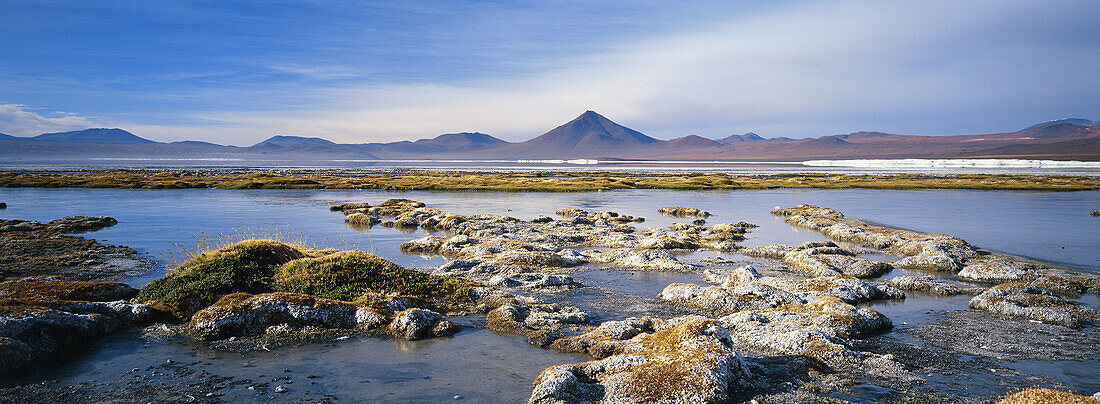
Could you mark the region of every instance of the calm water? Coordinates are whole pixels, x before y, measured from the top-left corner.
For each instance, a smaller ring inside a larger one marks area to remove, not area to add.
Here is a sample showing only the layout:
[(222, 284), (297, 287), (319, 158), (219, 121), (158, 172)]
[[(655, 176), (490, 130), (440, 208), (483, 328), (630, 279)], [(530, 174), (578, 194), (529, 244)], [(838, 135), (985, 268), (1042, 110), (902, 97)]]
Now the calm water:
[[(398, 244), (426, 233), (404, 233), (382, 227), (359, 231), (344, 225), (341, 214), (327, 210), (330, 205), (347, 202), (376, 202), (395, 197), (415, 199), (444, 210), (459, 213), (497, 213), (526, 219), (571, 205), (592, 211), (607, 210), (647, 217), (641, 228), (663, 226), (682, 220), (656, 215), (656, 208), (669, 205), (693, 206), (713, 212), (711, 223), (745, 221), (761, 225), (746, 236), (745, 246), (822, 240), (816, 232), (795, 230), (767, 212), (773, 207), (809, 203), (835, 208), (850, 216), (912, 230), (959, 235), (978, 247), (1029, 257), (1086, 271), (1100, 271), (1100, 218), (1089, 217), (1088, 212), (1100, 208), (1100, 192), (1033, 192), (934, 190), (901, 191), (879, 190), (627, 191), (575, 193), (411, 192), (334, 190), (220, 190), (0, 189), (0, 200), (9, 204), (0, 217), (43, 221), (68, 215), (107, 215), (117, 218), (120, 224), (86, 236), (106, 242), (131, 246), (164, 263), (172, 262), (180, 248), (192, 247), (199, 238), (223, 234), (275, 234), (302, 239), (318, 247), (353, 248), (370, 251), (406, 266), (427, 267), (444, 261), (400, 254)], [(241, 355), (216, 351), (188, 342), (146, 342), (127, 332), (110, 337), (81, 358), (63, 368), (28, 377), (30, 382), (46, 377), (67, 384), (124, 380), (129, 370), (172, 359), (178, 362), (199, 361), (195, 366), (212, 373), (256, 380), (273, 379), (285, 369), (293, 369), (290, 393), (276, 398), (290, 400), (331, 396), (352, 400), (452, 400), (455, 395), (478, 401), (524, 402), (535, 377), (547, 366), (584, 361), (583, 357), (530, 348), (519, 337), (501, 336), (479, 328), (467, 328), (453, 338), (411, 342), (366, 337)], [(699, 275), (617, 271), (583, 268), (574, 274), (588, 286), (553, 297), (590, 311), (599, 322), (638, 314), (675, 315), (680, 308), (656, 301), (655, 295), (671, 282), (699, 282)], [(904, 303), (886, 302), (874, 306), (892, 319), (899, 330), (935, 321), (936, 310), (966, 310), (966, 297), (942, 298), (913, 294)], [(1100, 379), (1092, 372), (1098, 361), (1039, 367), (1036, 371), (1085, 391), (1100, 390)], [(242, 400), (267, 401), (274, 395), (237, 386), (219, 392)], [(129, 281), (137, 287), (163, 274), (159, 273)], [(687, 257), (699, 258), (716, 253), (696, 252)], [(1086, 303), (1097, 306), (1097, 298), (1085, 297)], [(458, 319), (472, 325), (478, 319)], [(891, 260), (883, 255), (868, 258)]]
[(68, 215), (109, 215), (119, 220), (119, 225), (88, 235), (101, 241), (131, 246), (160, 260), (170, 261), (176, 243), (192, 244), (202, 234), (274, 233), (304, 237), (315, 245), (369, 250), (405, 265), (431, 265), (441, 261), (400, 255), (396, 245), (424, 233), (406, 234), (380, 227), (361, 232), (343, 225), (341, 214), (328, 211), (329, 205), (346, 202), (375, 202), (394, 197), (416, 199), (443, 210), (458, 213), (497, 213), (528, 219), (569, 205), (589, 210), (611, 210), (647, 218), (640, 227), (665, 226), (679, 220), (656, 215), (655, 208), (671, 205), (698, 207), (716, 215), (709, 222), (746, 221), (762, 226), (752, 231), (744, 244), (794, 243), (822, 238), (818, 233), (794, 230), (768, 213), (772, 207), (808, 203), (835, 208), (850, 216), (917, 231), (958, 235), (978, 247), (1024, 256), (1088, 271), (1100, 271), (1100, 218), (1089, 217), (1089, 211), (1100, 209), (1100, 191), (1042, 192), (942, 190), (804, 190), (692, 191), (636, 190), (577, 193), (534, 193), (337, 190), (221, 190), (15, 189), (0, 189), (0, 200), (8, 203), (9, 208), (0, 212), (0, 217), (36, 220), (47, 220)]

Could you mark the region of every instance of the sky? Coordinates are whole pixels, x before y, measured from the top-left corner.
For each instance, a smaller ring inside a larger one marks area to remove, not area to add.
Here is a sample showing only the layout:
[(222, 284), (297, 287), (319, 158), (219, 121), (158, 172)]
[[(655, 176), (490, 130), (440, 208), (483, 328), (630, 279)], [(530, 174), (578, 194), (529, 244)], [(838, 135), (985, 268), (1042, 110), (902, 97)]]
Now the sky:
[(276, 134), (320, 137), (344, 143), (380, 142), (431, 137), (444, 133), (478, 131), (516, 142), (535, 137), (591, 109), (619, 123), (663, 140), (693, 134), (715, 139), (751, 131), (766, 137), (811, 137), (867, 130), (906, 134), (942, 135), (1014, 131), (1042, 121), (1070, 117), (1100, 120), (1100, 3), (1096, 1), (726, 1), (668, 2), (515, 1), (57, 1), (0, 1), (0, 133), (21, 136), (91, 127), (118, 127), (157, 141), (199, 140), (246, 146)]

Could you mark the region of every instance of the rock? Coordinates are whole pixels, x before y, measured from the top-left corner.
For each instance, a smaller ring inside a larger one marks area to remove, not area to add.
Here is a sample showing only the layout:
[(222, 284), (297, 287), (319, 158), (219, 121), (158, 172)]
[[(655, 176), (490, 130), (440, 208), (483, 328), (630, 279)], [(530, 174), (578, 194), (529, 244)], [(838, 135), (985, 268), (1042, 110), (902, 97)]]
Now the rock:
[(712, 274), (704, 277), (722, 282), (719, 286), (704, 286), (674, 283), (665, 288), (659, 296), (663, 300), (697, 307), (723, 314), (752, 309), (765, 309), (788, 305), (803, 305), (817, 297), (829, 296), (851, 304), (880, 299), (900, 299), (905, 297), (903, 293), (896, 289), (885, 285), (877, 286), (855, 278), (841, 276), (812, 278), (801, 280), (791, 280), (773, 277), (761, 277), (750, 265), (730, 271), (725, 277)]
[(929, 276), (899, 276), (885, 281), (885, 283), (898, 289), (909, 291), (921, 291), (942, 296), (952, 296), (960, 294), (977, 294), (982, 292), (981, 288), (976, 288), (953, 284), (936, 280)]
[(1100, 319), (1100, 313), (1094, 309), (1058, 297), (1049, 291), (1026, 283), (1006, 283), (995, 286), (976, 296), (970, 300), (969, 304), (971, 308), (1014, 317), (1019, 317), (1072, 328), (1077, 328)]
[(452, 335), (458, 331), (458, 327), (445, 319), (443, 315), (429, 310), (413, 308), (397, 313), (390, 327), (391, 332), (400, 337), (410, 340), (415, 340)]
[(1030, 284), (1041, 288), (1051, 292), (1057, 296), (1064, 298), (1079, 298), (1089, 290), (1087, 283), (1090, 280), (1071, 276), (1047, 275), (1032, 280)]
[(385, 325), (387, 318), (382, 314), (377, 312), (377, 311), (367, 307), (359, 307), (354, 314), (354, 320), (357, 328), (366, 330), (375, 329)]
[(835, 210), (811, 205), (799, 205), (794, 207), (785, 209), (777, 207), (772, 210), (772, 214), (784, 217), (784, 221), (793, 226), (815, 230), (835, 241), (847, 242), (903, 255), (907, 257), (893, 263), (893, 267), (912, 269), (943, 271), (958, 271), (962, 269), (965, 262), (979, 255), (977, 251), (964, 240), (950, 235), (921, 233), (884, 227), (849, 218)]
[(539, 215), (537, 216), (530, 221), (533, 223), (545, 223), (552, 222), (554, 219), (548, 216), (543, 215)]
[(641, 334), (654, 332), (655, 321), (647, 317), (639, 318), (634, 317), (623, 320), (604, 322), (597, 327), (581, 335), (557, 339), (549, 347), (560, 352), (587, 353), (598, 360), (609, 356), (623, 353), (630, 349), (636, 348), (636, 341), (631, 341), (634, 337)]
[(402, 242), (400, 245), (401, 250), (406, 252), (438, 253), (442, 244), (447, 240), (442, 237), (433, 235), (428, 235), (418, 239)]
[(684, 272), (694, 270), (696, 267), (690, 264), (682, 263), (666, 251), (656, 250), (613, 249), (604, 253), (598, 254), (595, 258), (598, 262), (602, 262), (611, 264), (640, 269)]
[(765, 246), (744, 248), (740, 252), (746, 256), (776, 259), (781, 260), (792, 268), (812, 276), (834, 276), (841, 275), (867, 278), (880, 276), (892, 269), (891, 264), (871, 261), (857, 256), (852, 252), (842, 248), (831, 242), (806, 242), (793, 247), (781, 244), (774, 244)]
[(488, 281), (491, 286), (529, 289), (534, 288), (562, 287), (569, 288), (581, 285), (570, 276), (564, 275), (537, 273), (522, 273), (509, 276), (499, 275), (494, 276)]
[(639, 345), (630, 352), (587, 363), (551, 367), (543, 371), (536, 380), (529, 403), (613, 402), (618, 403), (651, 402), (717, 403), (730, 401), (732, 395), (758, 384), (756, 375), (750, 370), (751, 365), (736, 353), (724, 329), (713, 320), (699, 319), (683, 322), (676, 326), (639, 336)]
[(727, 329), (732, 340), (739, 344), (756, 348), (773, 355), (796, 355), (808, 357), (820, 361), (832, 369), (863, 372), (879, 377), (894, 379), (913, 380), (912, 376), (889, 355), (878, 355), (855, 350), (849, 340), (853, 338), (863, 338), (889, 329), (893, 326), (888, 318), (871, 309), (852, 306), (834, 297), (820, 296), (810, 298), (806, 304), (737, 312), (718, 320)]
[(711, 216), (711, 213), (695, 208), (672, 206), (665, 207), (657, 208), (657, 212), (665, 216), (683, 218), (695, 217), (704, 218)]
[(767, 258), (781, 260), (787, 253), (791, 251), (791, 247), (784, 244), (772, 244), (764, 246), (750, 247), (742, 248), (740, 252), (744, 255), (751, 257)]
[(590, 321), (588, 314), (575, 307), (550, 304), (525, 302), (518, 299), (513, 299), (488, 312), (486, 316), (486, 325), (488, 329), (500, 333), (522, 335), (526, 336), (528, 343), (537, 346), (547, 346), (555, 339), (559, 337), (558, 332), (568, 327), (586, 324)]
[(567, 208), (563, 208), (556, 211), (555, 214), (566, 218), (587, 217), (589, 213), (587, 211), (577, 208), (569, 207)]
[(89, 232), (94, 231), (117, 224), (117, 220), (107, 216), (94, 217), (86, 216), (69, 216), (59, 219), (51, 220), (45, 224), (48, 230), (64, 233), (70, 233)]
[(1044, 403), (1086, 404), (1088, 403), (1095, 404), (1094, 400), (1100, 400), (1100, 393), (1096, 393), (1091, 397), (1058, 390), (1043, 388), (1029, 388), (1007, 395), (996, 403), (999, 404), (1021, 404)]
[(83, 282), (55, 276), (26, 278), (0, 283), (0, 375), (6, 376), (14, 374), (20, 370), (43, 361), (62, 359), (104, 336), (121, 328), (151, 321), (155, 312), (147, 305), (124, 301), (138, 292), (121, 283)]
[(956, 276), (963, 279), (982, 281), (990, 281), (999, 282), (1025, 280), (1036, 277), (1036, 271), (1043, 269), (1042, 265), (1011, 260), (1005, 258), (997, 257), (981, 260), (976, 262), (968, 263)]
[(256, 295), (238, 293), (225, 296), (213, 305), (198, 312), (193, 316), (188, 324), (187, 333), (192, 338), (205, 341), (219, 340), (233, 336), (243, 337), (263, 334), (268, 327), (284, 324), (293, 327), (314, 326), (324, 328), (352, 328), (356, 326), (360, 317), (369, 322), (366, 313), (360, 313), (355, 305), (312, 296), (292, 293), (268, 293)]

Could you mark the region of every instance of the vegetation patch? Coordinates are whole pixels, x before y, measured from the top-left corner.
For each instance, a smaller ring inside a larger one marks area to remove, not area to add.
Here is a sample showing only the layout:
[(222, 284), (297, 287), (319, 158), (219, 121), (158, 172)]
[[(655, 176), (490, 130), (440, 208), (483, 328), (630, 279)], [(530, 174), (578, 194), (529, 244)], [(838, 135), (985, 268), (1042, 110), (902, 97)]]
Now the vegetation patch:
[(1100, 177), (1049, 175), (921, 174), (828, 174), (812, 173), (747, 175), (686, 173), (672, 174), (605, 172), (542, 172), (538, 173), (448, 172), (405, 170), (385, 170), (369, 171), (329, 169), (268, 171), (248, 169), (214, 169), (210, 170), (99, 170), (70, 172), (52, 171), (0, 171), (0, 187), (81, 188), (138, 188), (159, 189), (192, 188), (253, 189), (351, 189), (566, 192), (626, 189), (753, 189), (798, 188), (943, 189), (1075, 191), (1100, 189)]
[(293, 260), (306, 257), (310, 250), (272, 240), (249, 239), (220, 249), (199, 254), (173, 270), (168, 276), (154, 281), (142, 289), (138, 296), (138, 301), (156, 303), (160, 308), (185, 318), (212, 304), (224, 295), (236, 292), (259, 293), (271, 291), (271, 280), (278, 267)]
[(458, 278), (433, 275), (404, 268), (374, 255), (360, 251), (344, 251), (319, 257), (298, 259), (282, 265), (275, 273), (272, 286), (275, 291), (305, 294), (336, 300), (353, 301), (365, 295), (383, 294), (422, 299), (441, 305), (461, 304), (468, 301), (471, 288), (477, 284)]
[(317, 250), (265, 239), (248, 239), (220, 249), (198, 254), (175, 269), (167, 276), (157, 280), (142, 288), (137, 298), (138, 302), (149, 302), (182, 318), (186, 318), (198, 311), (213, 304), (230, 304), (234, 299), (241, 300), (252, 294), (275, 292), (290, 292), (343, 301), (354, 301), (367, 296), (399, 296), (421, 299), (442, 305), (458, 304), (467, 301), (472, 283), (461, 279), (431, 275), (404, 268), (371, 254), (359, 251)]
[(1051, 403), (1076, 404), (1096, 404), (1100, 403), (1100, 399), (1095, 398), (1058, 390), (1043, 388), (1030, 388), (1004, 396), (997, 404), (1028, 404)]

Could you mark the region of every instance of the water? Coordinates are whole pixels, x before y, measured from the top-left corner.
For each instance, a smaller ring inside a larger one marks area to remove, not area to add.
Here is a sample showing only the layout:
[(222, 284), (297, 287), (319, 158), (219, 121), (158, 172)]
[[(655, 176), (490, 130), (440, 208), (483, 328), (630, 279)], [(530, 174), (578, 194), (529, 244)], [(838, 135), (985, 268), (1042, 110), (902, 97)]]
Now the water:
[(1100, 218), (1089, 217), (1089, 211), (1100, 208), (1100, 191), (1054, 192), (943, 190), (712, 190), (702, 191), (634, 190), (574, 193), (538, 193), (336, 190), (229, 190), (13, 189), (0, 189), (0, 200), (8, 203), (9, 208), (0, 212), (0, 217), (36, 220), (47, 220), (68, 215), (109, 215), (121, 223), (88, 236), (105, 242), (130, 246), (163, 261), (169, 261), (175, 244), (192, 242), (200, 234), (256, 232), (303, 236), (317, 246), (365, 249), (404, 265), (422, 266), (441, 262), (398, 253), (398, 243), (426, 234), (421, 229), (411, 235), (380, 227), (364, 232), (345, 227), (340, 214), (328, 211), (330, 205), (347, 202), (376, 202), (395, 197), (411, 198), (454, 213), (499, 213), (526, 219), (572, 205), (589, 211), (610, 210), (647, 218), (639, 227), (656, 227), (687, 220), (658, 216), (655, 208), (671, 205), (698, 207), (714, 214), (709, 223), (745, 221), (762, 226), (749, 233), (745, 246), (822, 240), (817, 232), (793, 229), (768, 213), (772, 207), (808, 203), (835, 208), (850, 216), (917, 231), (953, 234), (977, 246), (1088, 271), (1100, 271)]
[[(443, 260), (400, 254), (398, 243), (427, 234), (423, 230), (407, 233), (378, 226), (366, 231), (346, 227), (340, 213), (328, 211), (330, 205), (347, 202), (377, 202), (394, 197), (410, 198), (455, 214), (498, 213), (526, 219), (570, 206), (592, 211), (611, 210), (648, 219), (638, 227), (657, 227), (690, 220), (658, 216), (655, 208), (671, 205), (697, 207), (712, 212), (711, 223), (745, 221), (761, 225), (748, 234), (744, 246), (823, 240), (821, 234), (792, 228), (767, 212), (773, 207), (809, 203), (835, 208), (850, 216), (913, 230), (957, 235), (982, 248), (1024, 256), (1085, 271), (1100, 271), (1100, 219), (1087, 215), (1100, 204), (1100, 192), (1030, 192), (949, 190), (792, 190), (702, 191), (638, 190), (574, 193), (534, 193), (338, 190), (240, 190), (0, 189), (0, 200), (9, 204), (0, 217), (43, 221), (69, 215), (107, 215), (117, 218), (120, 224), (85, 236), (107, 243), (128, 245), (163, 263), (172, 263), (181, 247), (191, 247), (203, 235), (258, 233), (305, 239), (312, 246), (367, 250), (408, 267), (438, 266)], [(121, 383), (132, 369), (172, 360), (197, 362), (194, 367), (210, 373), (254, 380), (275, 379), (285, 369), (293, 369), (289, 399), (332, 397), (349, 400), (400, 401), (452, 399), (456, 394), (475, 401), (524, 402), (538, 373), (550, 365), (581, 362), (587, 358), (528, 347), (520, 337), (498, 335), (477, 327), (467, 327), (453, 338), (414, 342), (367, 337), (243, 354), (216, 351), (188, 341), (146, 342), (130, 331), (111, 336), (65, 367), (24, 377), (24, 383), (49, 378), (63, 385), (84, 382)], [(599, 322), (634, 315), (674, 316), (684, 308), (658, 302), (654, 296), (671, 282), (700, 282), (700, 275), (609, 270), (588, 266), (573, 273), (586, 287), (549, 297), (589, 310)], [(886, 335), (902, 337), (903, 330), (936, 321), (935, 312), (966, 309), (967, 296), (941, 298), (913, 292), (905, 302), (882, 302), (871, 305), (891, 318), (898, 329)], [(1082, 365), (1063, 361), (1044, 366), (1023, 362), (1013, 366), (1081, 388), (1098, 386), (1097, 375), (1082, 370)], [(219, 394), (249, 401), (269, 401), (270, 391), (247, 390), (245, 384), (226, 387)], [(684, 255), (692, 260), (712, 255), (747, 261), (740, 255), (702, 251)], [(164, 272), (126, 281), (140, 287)], [(870, 259), (891, 261), (896, 258), (872, 253)], [(1087, 295), (1081, 301), (1096, 306), (1097, 298)], [(897, 269), (886, 277), (907, 274)], [(478, 319), (462, 319), (473, 326)]]

